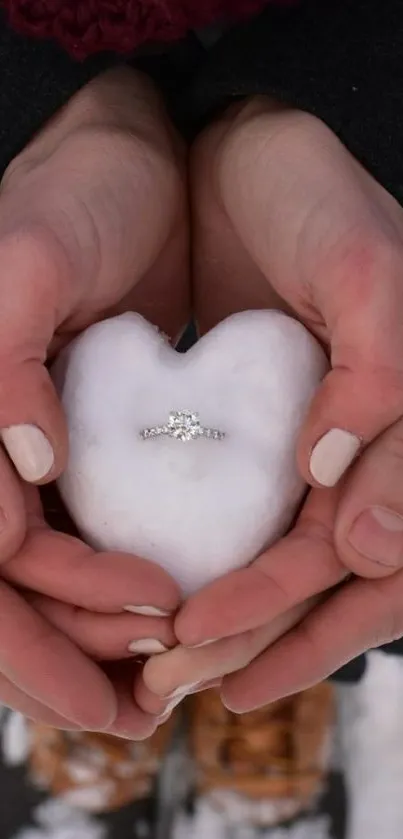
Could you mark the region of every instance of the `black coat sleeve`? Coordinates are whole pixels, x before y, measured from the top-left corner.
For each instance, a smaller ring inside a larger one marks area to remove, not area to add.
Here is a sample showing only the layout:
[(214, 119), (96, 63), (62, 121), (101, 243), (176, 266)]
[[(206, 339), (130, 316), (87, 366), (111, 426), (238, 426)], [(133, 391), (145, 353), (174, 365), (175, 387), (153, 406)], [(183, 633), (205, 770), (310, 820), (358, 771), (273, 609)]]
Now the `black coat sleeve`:
[[(256, 94), (268, 94), (317, 115), (331, 127), (352, 152), (399, 201), (403, 204), (403, 6), (402, 0), (300, 0), (299, 5), (281, 8), (271, 5), (258, 17), (229, 31), (210, 52), (198, 51), (192, 39), (175, 49), (174, 56), (153, 59), (137, 66), (152, 74), (166, 93), (168, 104), (189, 137), (235, 99)], [(115, 56), (99, 56), (82, 63), (75, 62), (54, 43), (25, 38), (8, 29), (0, 12), (0, 176), (9, 162), (55, 112), (84, 84), (106, 68), (123, 61)]]
[(188, 38), (172, 45), (149, 45), (129, 56), (112, 53), (101, 54), (81, 62), (73, 59), (55, 42), (25, 37), (13, 31), (7, 24), (4, 14), (0, 8), (0, 180), (8, 164), (59, 109), (65, 105), (72, 96), (88, 82), (107, 69), (126, 63), (150, 76), (160, 90), (174, 119), (179, 108), (178, 126), (188, 133), (191, 119), (189, 98), (187, 92), (189, 79), (193, 78), (205, 60), (205, 52), (196, 37), (190, 33)]
[(51, 116), (79, 89), (104, 69), (117, 62), (112, 56), (100, 56), (82, 63), (75, 62), (54, 43), (26, 38), (15, 33), (7, 26), (3, 13), (0, 13), (0, 178), (9, 163), (24, 147)]
[(211, 52), (192, 88), (191, 105), (196, 126), (200, 126), (234, 99), (257, 94), (269, 94), (320, 117), (335, 132), (351, 151), (398, 200), (403, 204), (403, 0), (305, 0), (298, 5), (279, 8), (269, 7), (257, 18), (229, 32)]

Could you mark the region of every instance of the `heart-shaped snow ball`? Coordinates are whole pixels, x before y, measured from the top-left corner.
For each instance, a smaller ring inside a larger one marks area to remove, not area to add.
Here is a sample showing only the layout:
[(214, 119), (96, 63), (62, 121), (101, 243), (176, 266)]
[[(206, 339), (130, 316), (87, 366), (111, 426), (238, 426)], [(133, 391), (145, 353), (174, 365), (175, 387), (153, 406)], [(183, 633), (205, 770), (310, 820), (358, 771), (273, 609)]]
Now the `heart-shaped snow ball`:
[(326, 357), (316, 341), (302, 325), (277, 311), (252, 311), (229, 317), (184, 354), (177, 353), (153, 326), (132, 312), (91, 326), (63, 352), (53, 372), (67, 419), (70, 447), (67, 468), (58, 483), (62, 497), (85, 540), (97, 549), (130, 552), (160, 563), (179, 583), (187, 594), (226, 572), (246, 564), (284, 533), (290, 524), (306, 488), (296, 466), (296, 439), (311, 400), (327, 368)]

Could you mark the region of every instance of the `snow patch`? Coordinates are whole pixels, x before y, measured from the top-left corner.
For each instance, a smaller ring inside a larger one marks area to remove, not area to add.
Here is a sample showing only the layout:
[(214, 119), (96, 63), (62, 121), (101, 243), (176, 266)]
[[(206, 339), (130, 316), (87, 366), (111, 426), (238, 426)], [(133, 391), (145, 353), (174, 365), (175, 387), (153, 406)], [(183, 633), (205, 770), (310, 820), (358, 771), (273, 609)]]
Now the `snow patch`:
[(70, 807), (64, 802), (56, 798), (51, 798), (40, 804), (34, 811), (34, 819), (37, 825), (24, 828), (15, 835), (13, 839), (106, 839), (107, 833), (107, 827), (96, 819)]
[(21, 765), (27, 760), (30, 750), (30, 739), (29, 730), (26, 718), (21, 714), (17, 712), (11, 712), (5, 716), (2, 723), (1, 734), (1, 740), (3, 759), (6, 766), (13, 767)]
[(227, 816), (215, 809), (208, 798), (201, 798), (197, 804), (194, 816), (189, 816), (184, 813), (179, 814), (175, 822), (172, 839), (207, 839), (250, 839), (274, 839), (331, 839), (330, 821), (328, 817), (324, 816), (300, 819), (290, 827), (267, 828), (267, 830), (255, 829), (253, 825), (238, 823), (229, 820)]

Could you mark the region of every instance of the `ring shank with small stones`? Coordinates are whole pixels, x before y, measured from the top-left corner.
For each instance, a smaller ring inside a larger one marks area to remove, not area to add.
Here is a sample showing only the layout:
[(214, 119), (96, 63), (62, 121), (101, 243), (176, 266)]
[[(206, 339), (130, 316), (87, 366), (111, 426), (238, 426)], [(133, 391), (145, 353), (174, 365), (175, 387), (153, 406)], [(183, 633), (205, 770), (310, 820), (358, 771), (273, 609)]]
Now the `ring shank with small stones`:
[(202, 426), (198, 414), (186, 410), (170, 412), (168, 421), (165, 425), (160, 425), (144, 429), (140, 433), (140, 437), (144, 440), (146, 440), (161, 436), (167, 436), (185, 443), (199, 438), (205, 438), (213, 440), (221, 440), (226, 436), (224, 432), (217, 429)]

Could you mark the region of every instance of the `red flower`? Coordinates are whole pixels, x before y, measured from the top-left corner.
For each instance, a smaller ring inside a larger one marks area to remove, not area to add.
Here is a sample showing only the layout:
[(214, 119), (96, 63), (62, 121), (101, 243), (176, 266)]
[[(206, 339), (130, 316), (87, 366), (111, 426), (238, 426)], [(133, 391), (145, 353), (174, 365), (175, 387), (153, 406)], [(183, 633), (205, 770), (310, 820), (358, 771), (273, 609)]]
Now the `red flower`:
[(107, 50), (129, 53), (141, 44), (151, 41), (172, 41), (184, 36), (189, 29), (253, 14), (265, 4), (265, 0), (0, 0), (1, 4), (6, 7), (11, 25), (23, 33), (43, 38), (54, 38), (76, 58), (82, 59), (93, 53)]

